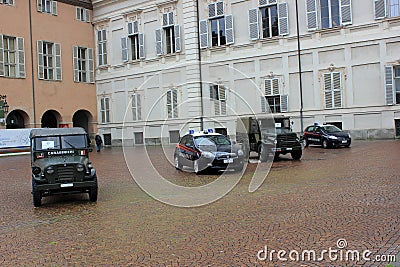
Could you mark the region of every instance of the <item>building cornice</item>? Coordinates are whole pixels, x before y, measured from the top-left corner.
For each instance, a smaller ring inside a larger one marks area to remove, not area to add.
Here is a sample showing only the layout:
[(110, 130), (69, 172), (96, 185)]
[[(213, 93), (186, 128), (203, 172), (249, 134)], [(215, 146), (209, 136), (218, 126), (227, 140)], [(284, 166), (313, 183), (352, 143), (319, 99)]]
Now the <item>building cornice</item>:
[(68, 4), (70, 5), (82, 7), (88, 9), (93, 10), (93, 6), (91, 1), (89, 0), (55, 0), (58, 2)]

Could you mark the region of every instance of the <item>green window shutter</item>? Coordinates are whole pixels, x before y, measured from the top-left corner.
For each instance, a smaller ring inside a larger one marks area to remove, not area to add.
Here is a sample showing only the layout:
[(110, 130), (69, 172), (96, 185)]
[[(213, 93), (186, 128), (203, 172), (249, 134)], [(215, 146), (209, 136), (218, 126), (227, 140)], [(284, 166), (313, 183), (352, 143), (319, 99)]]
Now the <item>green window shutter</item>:
[(87, 81), (90, 83), (94, 83), (94, 55), (93, 50), (92, 48), (88, 48), (87, 51), (87, 55), (88, 69), (87, 73), (88, 77)]
[(267, 112), (267, 104), (265, 96), (261, 96), (260, 98), (261, 102), (261, 112), (263, 113)]
[(41, 0), (37, 0), (37, 11), (42, 12), (43, 12), (42, 5), (42, 1)]
[(202, 20), (199, 22), (200, 34), (200, 47), (203, 48), (207, 48), (209, 46), (208, 29), (208, 20)]
[(3, 40), (3, 36), (4, 35), (0, 34), (0, 76), (4, 76), (4, 57)]
[(288, 95), (282, 95), (280, 96), (281, 112), (288, 112)]
[(58, 5), (57, 1), (52, 1), (51, 3), (52, 15), (56, 15), (54, 16), (58, 15)]
[(85, 10), (85, 20), (86, 22), (90, 22), (90, 10), (86, 9)]
[(78, 52), (79, 48), (77, 46), (73, 46), (73, 62), (74, 78), (74, 82), (79, 82), (79, 74), (78, 57)]
[(24, 38), (18, 37), (16, 39), (17, 44), (18, 58), (18, 77), (22, 78), (26, 78), (25, 59), (24, 42)]
[(55, 58), (54, 56), (55, 62), (55, 80), (60, 81), (62, 80), (62, 70), (61, 53), (61, 45), (57, 43), (54, 43), (54, 52)]
[(43, 46), (43, 41), (37, 41), (38, 60), (38, 79), (44, 80), (44, 63)]
[(177, 52), (181, 52), (181, 36), (180, 25), (176, 25), (174, 26), (175, 40), (175, 51)]
[(234, 24), (233, 15), (227, 15), (225, 18), (225, 26), (226, 40), (226, 44), (233, 44), (234, 42)]
[(138, 35), (139, 43), (139, 55), (140, 59), (144, 59), (146, 55), (145, 52), (145, 42), (144, 38), (145, 38), (143, 33), (141, 33)]
[(126, 37), (122, 37), (121, 40), (121, 48), (122, 58), (122, 62), (127, 62), (128, 60), (128, 38)]

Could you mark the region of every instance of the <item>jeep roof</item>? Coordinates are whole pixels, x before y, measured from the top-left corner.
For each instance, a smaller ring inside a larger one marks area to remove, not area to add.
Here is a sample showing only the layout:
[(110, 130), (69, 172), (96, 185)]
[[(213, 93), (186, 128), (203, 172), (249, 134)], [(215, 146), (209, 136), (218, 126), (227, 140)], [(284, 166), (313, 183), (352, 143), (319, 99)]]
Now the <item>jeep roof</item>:
[(74, 127), (72, 128), (44, 128), (32, 129), (30, 133), (30, 138), (41, 137), (51, 136), (68, 135), (79, 135), (86, 134), (86, 131), (82, 128), (78, 127)]

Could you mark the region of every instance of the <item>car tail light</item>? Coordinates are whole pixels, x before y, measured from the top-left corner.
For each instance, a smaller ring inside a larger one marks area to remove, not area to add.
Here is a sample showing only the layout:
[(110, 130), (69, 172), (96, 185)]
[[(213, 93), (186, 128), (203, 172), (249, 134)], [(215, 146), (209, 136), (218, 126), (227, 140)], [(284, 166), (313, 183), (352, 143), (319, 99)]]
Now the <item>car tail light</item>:
[(44, 157), (44, 153), (36, 153), (36, 154), (35, 158), (38, 159), (43, 159)]
[(86, 150), (80, 150), (79, 153), (80, 156), (85, 156), (86, 154)]

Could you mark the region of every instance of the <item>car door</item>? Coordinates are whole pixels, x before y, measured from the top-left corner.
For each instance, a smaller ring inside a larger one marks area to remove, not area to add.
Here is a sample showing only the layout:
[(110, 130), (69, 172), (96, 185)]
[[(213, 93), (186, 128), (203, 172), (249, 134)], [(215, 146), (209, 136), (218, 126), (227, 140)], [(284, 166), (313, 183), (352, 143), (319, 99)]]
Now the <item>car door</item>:
[(304, 133), (303, 137), (307, 142), (309, 144), (313, 144), (314, 127), (315, 126), (310, 126), (308, 127), (307, 127)]
[(321, 127), (316, 127), (315, 130), (315, 144), (322, 144), (323, 138), (323, 133)]

